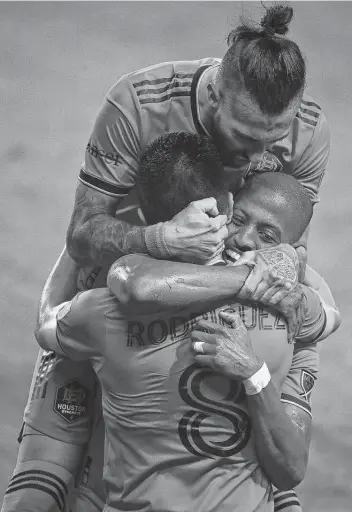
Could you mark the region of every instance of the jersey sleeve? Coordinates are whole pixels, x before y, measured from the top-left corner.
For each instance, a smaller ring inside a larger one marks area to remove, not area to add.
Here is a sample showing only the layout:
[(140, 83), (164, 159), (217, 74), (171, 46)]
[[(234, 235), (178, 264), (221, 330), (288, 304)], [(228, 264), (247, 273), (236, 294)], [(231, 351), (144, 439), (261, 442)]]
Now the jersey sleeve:
[(139, 102), (133, 87), (128, 77), (124, 76), (110, 89), (97, 116), (89, 141), (86, 148), (85, 159), (80, 172), (79, 180), (86, 185), (97, 190), (102, 193), (118, 198), (126, 196), (134, 185), (140, 154), (140, 145), (142, 125), (142, 117)]
[(304, 285), (304, 292), (306, 299), (306, 316), (296, 340), (305, 343), (316, 342), (324, 330), (326, 325), (326, 314), (320, 299), (318, 295), (310, 288)]
[(330, 149), (330, 134), (327, 120), (323, 112), (321, 112), (317, 123), (314, 129), (310, 142), (303, 153), (297, 165), (294, 170), (294, 175), (308, 191), (311, 197), (313, 204), (319, 202), (319, 190), (328, 164)]
[(281, 397), (281, 401), (285, 403), (291, 404), (305, 411), (311, 416), (311, 395), (317, 378), (319, 365), (319, 357), (316, 344), (304, 344), (296, 343), (290, 370), (284, 382)]
[(57, 314), (56, 335), (56, 346), (51, 348), (57, 353), (72, 360), (81, 361), (87, 360), (101, 355), (102, 348), (99, 343), (100, 337), (95, 335), (94, 330), (94, 325), (98, 324), (97, 312), (99, 308), (94, 309), (94, 290), (92, 291), (78, 293), (72, 300), (68, 302), (61, 308)]

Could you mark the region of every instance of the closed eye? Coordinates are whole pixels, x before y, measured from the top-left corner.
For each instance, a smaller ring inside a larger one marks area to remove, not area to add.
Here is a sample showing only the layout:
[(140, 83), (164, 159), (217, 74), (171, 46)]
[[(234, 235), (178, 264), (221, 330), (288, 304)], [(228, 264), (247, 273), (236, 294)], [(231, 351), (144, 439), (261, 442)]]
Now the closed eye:
[(244, 221), (244, 219), (236, 215), (235, 214), (232, 218), (232, 223), (238, 226), (243, 225)]
[(275, 243), (275, 245), (279, 244), (279, 242), (275, 236), (269, 233), (265, 232), (261, 232), (260, 235), (263, 241), (266, 243), (274, 245)]

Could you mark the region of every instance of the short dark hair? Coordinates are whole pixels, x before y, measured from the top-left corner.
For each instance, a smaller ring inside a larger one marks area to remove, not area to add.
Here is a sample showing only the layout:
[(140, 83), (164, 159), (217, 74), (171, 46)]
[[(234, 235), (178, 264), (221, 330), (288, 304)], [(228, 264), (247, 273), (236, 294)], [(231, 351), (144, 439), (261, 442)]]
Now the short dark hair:
[(288, 5), (275, 5), (268, 8), (258, 27), (242, 20), (242, 24), (233, 30), (228, 37), (229, 48), (222, 61), (218, 75), (218, 83), (224, 83), (226, 90), (235, 84), (248, 92), (264, 114), (274, 115), (280, 114), (290, 106), (293, 100), (303, 93), (305, 84), (306, 70), (305, 60), (297, 44), (284, 36), (288, 32), (288, 28), (293, 16), (293, 9)]
[[(137, 185), (140, 204), (148, 224), (153, 224), (170, 220), (191, 202), (213, 196), (216, 200), (227, 198), (227, 186), (223, 167), (217, 150), (210, 138), (195, 134), (179, 132), (181, 133), (170, 133), (155, 140), (147, 147), (141, 159)], [(221, 208), (221, 200), (217, 207)]]
[[(292, 243), (298, 240), (310, 223), (313, 213), (313, 205), (309, 193), (305, 188), (294, 176), (279, 172), (256, 172), (248, 178), (241, 190), (237, 192), (238, 196), (252, 190), (256, 189), (260, 191), (261, 195), (269, 192), (269, 198), (271, 203), (279, 203), (281, 207), (289, 210), (296, 224), (298, 234), (297, 239), (293, 240)], [(234, 201), (236, 205), (236, 195)]]

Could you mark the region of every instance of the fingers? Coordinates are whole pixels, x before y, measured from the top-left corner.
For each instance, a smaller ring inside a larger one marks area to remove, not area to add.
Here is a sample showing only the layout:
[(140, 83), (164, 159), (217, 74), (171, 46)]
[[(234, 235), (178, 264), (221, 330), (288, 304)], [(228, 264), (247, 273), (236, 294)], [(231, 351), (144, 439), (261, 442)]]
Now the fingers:
[(216, 257), (221, 255), (223, 252), (225, 248), (225, 245), (223, 241), (217, 245), (217, 246), (212, 256), (211, 261), (215, 259), (216, 259)]
[[(292, 284), (288, 281), (280, 280), (278, 281), (268, 288), (268, 282), (260, 282), (255, 290), (251, 293), (251, 300), (259, 302), (265, 305), (272, 305), (276, 304), (279, 299), (282, 300), (285, 296), (289, 294), (292, 287)], [(276, 302), (271, 298), (276, 297)]]
[(192, 341), (192, 348), (195, 354), (208, 355), (212, 355), (216, 354), (216, 345), (210, 343), (198, 341), (193, 341), (193, 338)]
[(217, 203), (216, 199), (212, 197), (208, 198), (206, 198), (201, 200), (195, 201), (191, 203), (192, 207), (196, 208), (199, 211), (201, 211), (213, 217), (218, 216), (219, 214)]
[(281, 302), (286, 296), (290, 293), (291, 289), (290, 287), (286, 287), (281, 283), (279, 287), (276, 285), (273, 286), (266, 291), (258, 301), (262, 303), (263, 305), (274, 306)]
[(211, 230), (211, 231), (216, 232), (222, 229), (222, 233), (224, 233), (223, 238), (227, 238), (228, 234), (227, 223), (227, 216), (225, 215), (217, 215), (216, 217), (212, 218), (209, 219)]
[(229, 208), (227, 216), (227, 224), (231, 222), (232, 221), (233, 213), (233, 194), (230, 192), (228, 192), (228, 204)]
[(220, 311), (219, 316), (224, 320), (227, 325), (233, 329), (237, 329), (241, 327), (244, 327), (244, 325), (238, 311), (232, 310), (233, 311), (227, 310), (223, 310), (225, 311)]
[(200, 341), (204, 341), (211, 342), (211, 339), (215, 337), (210, 335), (216, 334), (220, 334), (223, 332), (223, 328), (221, 324), (215, 323), (209, 320), (201, 319), (197, 323), (192, 330), (192, 339), (194, 338)]
[(297, 326), (296, 319), (296, 315), (290, 315), (290, 317), (286, 318), (287, 322), (287, 331), (288, 343), (293, 343), (295, 339), (296, 335)]
[(194, 357), (195, 362), (203, 366), (213, 367), (213, 357), (209, 355), (201, 354), (196, 354)]

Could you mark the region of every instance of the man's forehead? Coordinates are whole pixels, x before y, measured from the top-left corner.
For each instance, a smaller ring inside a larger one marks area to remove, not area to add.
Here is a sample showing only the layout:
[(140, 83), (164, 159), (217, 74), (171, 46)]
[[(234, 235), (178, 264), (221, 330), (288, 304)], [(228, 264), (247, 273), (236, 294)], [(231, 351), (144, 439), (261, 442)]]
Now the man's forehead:
[(278, 130), (287, 128), (291, 123), (296, 113), (299, 104), (295, 102), (287, 109), (283, 113), (272, 115), (264, 114), (254, 100), (246, 93), (241, 92), (237, 93), (229, 92), (226, 99), (226, 103), (229, 109), (233, 122), (238, 124), (245, 133), (251, 135), (251, 130), (256, 127), (269, 133)]
[(252, 184), (243, 187), (238, 193), (234, 199), (234, 208), (245, 208), (249, 215), (255, 216), (259, 211), (261, 215), (265, 211), (279, 221), (281, 216), (285, 214), (286, 202), (280, 194), (275, 194), (273, 190), (266, 186), (262, 186), (258, 183), (250, 183)]

